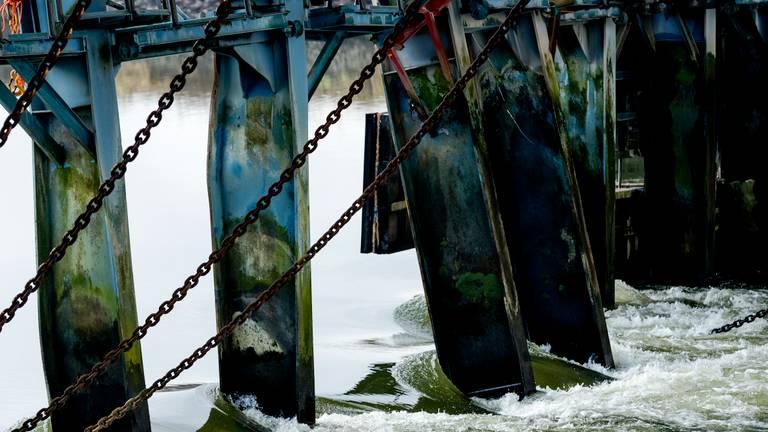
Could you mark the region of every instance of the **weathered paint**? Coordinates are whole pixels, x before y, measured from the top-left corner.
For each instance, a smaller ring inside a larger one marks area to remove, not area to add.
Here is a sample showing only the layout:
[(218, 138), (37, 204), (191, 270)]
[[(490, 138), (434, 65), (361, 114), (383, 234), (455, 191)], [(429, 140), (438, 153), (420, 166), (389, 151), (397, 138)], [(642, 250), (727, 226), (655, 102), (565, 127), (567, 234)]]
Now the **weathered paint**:
[[(564, 117), (560, 102), (558, 82), (553, 61), (549, 53), (544, 26), (537, 11), (520, 18), (507, 38), (509, 43), (496, 49), (482, 68), (479, 80), (484, 113), (483, 121), (504, 229), (511, 255), (515, 281), (530, 341), (551, 346), (552, 352), (581, 362), (593, 359), (610, 367), (613, 363), (596, 277), (572, 166), (567, 146), (567, 135), (560, 126)], [(475, 32), (471, 34), (475, 53), (481, 48), (489, 36), (489, 32)]]
[[(702, 10), (689, 13), (684, 21), (664, 14), (652, 16), (652, 29), (655, 33), (656, 51), (649, 56), (641, 73), (643, 81), (643, 93), (638, 109), (641, 149), (645, 158), (645, 187), (648, 209), (648, 256), (650, 272), (646, 278), (655, 283), (699, 283), (711, 274), (714, 225), (715, 144), (714, 139), (713, 96), (708, 87), (713, 86), (715, 57), (714, 36), (707, 37), (711, 44), (705, 42), (705, 30), (714, 31), (714, 17)], [(692, 35), (699, 49), (706, 49), (706, 62), (697, 62), (691, 57), (690, 47), (680, 29), (680, 22), (693, 27)]]
[[(45, 371), (50, 396), (57, 396), (81, 374), (86, 372), (110, 350), (131, 333), (137, 324), (130, 255), (129, 239), (124, 186), (119, 182), (103, 208), (45, 280), (39, 294), (40, 329)], [(87, 37), (90, 49), (87, 59), (58, 65), (62, 68), (75, 68), (88, 84), (91, 106), (73, 111), (95, 131), (96, 158), (75, 139), (67, 126), (54, 116), (48, 116), (47, 131), (65, 150), (63, 163), (59, 165), (51, 161), (39, 150), (35, 151), (36, 224), (38, 259), (43, 260), (66, 232), (121, 155), (121, 149), (115, 87), (115, 73), (108, 47), (107, 31), (89, 31)], [(83, 430), (145, 387), (140, 349), (138, 344), (107, 370), (98, 382), (76, 396), (61, 410), (54, 414), (52, 422), (55, 430)], [(149, 431), (149, 416), (147, 405), (143, 404), (111, 431)]]
[[(225, 236), (229, 234), (291, 161), (306, 136), (306, 72), (289, 75), (286, 37), (278, 35), (272, 41), (252, 45), (244, 49), (217, 52), (215, 63), (216, 76), (212, 99), (208, 166), (209, 188), (214, 247), (218, 247)], [(280, 292), (220, 346), (219, 357), (221, 390), (228, 394), (254, 394), (265, 413), (276, 416), (290, 417), (297, 416), (301, 422), (314, 422), (314, 385), (312, 376), (311, 303), (308, 269), (287, 288)], [(214, 270), (215, 276), (218, 324), (224, 325), (285, 271), (300, 255), (305, 248), (308, 235), (308, 206), (306, 194), (306, 166), (271, 204)], [(290, 79), (303, 79), (303, 94), (295, 101)]]
[[(467, 394), (489, 396), (515, 391), (524, 394), (534, 390), (529, 356), (525, 343), (522, 322), (508, 319), (507, 309), (511, 315), (519, 315), (519, 305), (509, 301), (517, 297), (504, 295), (515, 288), (504, 274), (492, 229), (485, 195), (491, 191), (484, 188), (481, 178), (481, 169), (470, 127), (467, 104), (462, 99), (448, 110), (437, 128), (423, 140), (401, 167), (401, 172), (413, 235), (432, 321), (436, 347), (441, 367), (456, 387)], [(398, 52), (423, 106), (429, 111), (433, 111), (449, 88), (428, 34), (424, 30), (406, 43), (404, 49)], [(400, 148), (422, 123), (412, 110), (406, 91), (391, 65), (386, 64), (384, 76), (385, 90), (396, 147)], [(441, 35), (445, 35), (445, 21), (438, 19)]]
[[(41, 87), (36, 96), (39, 102), (60, 120), (67, 128), (74, 137), (94, 156), (94, 140), (93, 133), (74, 112), (64, 99), (53, 87), (47, 80)], [(10, 63), (18, 73), (28, 81), (33, 77), (36, 71), (36, 66), (27, 61), (21, 60), (12, 60)]]
[(554, 58), (560, 89), (560, 104), (563, 108), (563, 121), (583, 203), (585, 218), (599, 283), (603, 306), (610, 308), (614, 306), (614, 282), (613, 259), (614, 255), (615, 169), (616, 132), (615, 125), (615, 83), (616, 27), (613, 18), (601, 18), (590, 21), (562, 26), (557, 37), (557, 52)]

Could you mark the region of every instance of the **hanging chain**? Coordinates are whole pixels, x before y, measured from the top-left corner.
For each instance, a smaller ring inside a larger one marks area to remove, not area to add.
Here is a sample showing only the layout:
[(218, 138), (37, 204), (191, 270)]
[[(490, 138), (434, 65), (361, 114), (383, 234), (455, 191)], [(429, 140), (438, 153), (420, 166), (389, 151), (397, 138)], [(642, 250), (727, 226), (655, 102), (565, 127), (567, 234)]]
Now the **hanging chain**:
[(270, 299), (312, 260), (340, 231), (375, 193), (399, 167), (426, 135), (435, 128), (445, 112), (461, 93), (469, 82), (478, 72), (481, 66), (488, 58), (492, 50), (504, 39), (504, 35), (510, 30), (518, 13), (526, 6), (529, 0), (520, 0), (495, 32), (464, 74), (456, 82), (434, 111), (425, 121), (418, 130), (407, 142), (398, 153), (366, 188), (363, 192), (330, 228), (283, 275), (262, 292), (238, 315), (221, 328), (219, 332), (149, 387), (145, 389), (90, 427), (86, 428), (85, 432), (95, 432), (103, 430), (125, 416), (140, 404), (165, 387), (173, 380), (190, 368), (231, 334)]
[[(9, 114), (0, 130), (0, 149), (6, 144), (11, 132), (20, 121), (22, 115), (31, 104), (36, 94), (44, 83), (48, 74), (57, 62), (72, 36), (75, 27), (79, 22), (91, 3), (91, 0), (78, 0), (75, 4), (72, 11), (63, 24), (60, 31), (52, 43), (51, 47), (39, 65), (35, 74), (29, 81), (26, 88), (21, 96), (17, 101), (13, 111)], [(0, 318), (0, 329), (3, 323), (3, 319), (7, 317), (4, 313)]]
[[(198, 65), (198, 59), (209, 51), (212, 42), (218, 34), (224, 21), (231, 12), (231, 0), (222, 0), (216, 12), (216, 18), (207, 23), (204, 30), (205, 37), (195, 42), (192, 49), (193, 54), (186, 58), (182, 64), (180, 73), (174, 77), (170, 83), (170, 89), (159, 98), (157, 108), (149, 114), (146, 120), (146, 125), (136, 133), (134, 144), (124, 151), (121, 161), (113, 166), (110, 177), (99, 186), (98, 193), (87, 203), (86, 210), (76, 218), (74, 225), (64, 236), (60, 243), (52, 249), (47, 258), (40, 264), (34, 277), (25, 284), (24, 290), (14, 297), (9, 307), (0, 313), (0, 333), (6, 324), (13, 319), (17, 311), (26, 304), (31, 294), (38, 290), (44, 278), (54, 265), (63, 258), (69, 247), (75, 243), (79, 235), (89, 224), (93, 215), (97, 213), (102, 206), (104, 201), (112, 192), (117, 182), (125, 176), (128, 164), (136, 159), (142, 146), (150, 139), (152, 129), (159, 125), (162, 119), (162, 113), (173, 105), (174, 96), (184, 88), (188, 76), (195, 71)], [(34, 78), (28, 84), (27, 90), (33, 88)]]
[(768, 309), (764, 309), (752, 314), (748, 315), (742, 319), (738, 319), (733, 322), (711, 330), (709, 334), (714, 334), (725, 333), (737, 328), (741, 327), (745, 324), (753, 322), (759, 318), (764, 318), (768, 317)]
[[(185, 280), (184, 284), (173, 292), (171, 298), (162, 303), (156, 312), (148, 316), (143, 325), (136, 328), (130, 337), (124, 340), (116, 347), (105, 355), (101, 361), (93, 366), (90, 371), (78, 377), (76, 381), (64, 390), (61, 395), (51, 400), (49, 406), (40, 410), (34, 417), (27, 420), (11, 432), (31, 431), (41, 422), (51, 416), (53, 412), (63, 407), (72, 396), (88, 387), (114, 362), (147, 334), (149, 330), (160, 322), (163, 316), (169, 314), (178, 302), (182, 301), (191, 289), (198, 285), (200, 279), (211, 271), (213, 265), (219, 262), (241, 236), (245, 234), (249, 226), (257, 221), (261, 212), (268, 208), (272, 200), (280, 194), (286, 184), (292, 180), (296, 171), (306, 163), (308, 156), (317, 149), (319, 141), (327, 136), (331, 126), (340, 120), (342, 111), (351, 106), (353, 98), (363, 90), (365, 82), (374, 76), (376, 67), (386, 59), (386, 51), (394, 46), (396, 37), (416, 16), (419, 7), (415, 6), (408, 8), (392, 34), (385, 39), (381, 48), (374, 53), (371, 62), (362, 69), (358, 78), (350, 85), (348, 93), (339, 100), (336, 108), (327, 115), (326, 122), (317, 128), (312, 139), (305, 144), (303, 150), (293, 158), (291, 165), (282, 172), (279, 179), (270, 186), (266, 195), (262, 196), (256, 205), (221, 243), (220, 247), (211, 253), (206, 261), (198, 266), (196, 272)], [(170, 94), (171, 103), (174, 97)]]

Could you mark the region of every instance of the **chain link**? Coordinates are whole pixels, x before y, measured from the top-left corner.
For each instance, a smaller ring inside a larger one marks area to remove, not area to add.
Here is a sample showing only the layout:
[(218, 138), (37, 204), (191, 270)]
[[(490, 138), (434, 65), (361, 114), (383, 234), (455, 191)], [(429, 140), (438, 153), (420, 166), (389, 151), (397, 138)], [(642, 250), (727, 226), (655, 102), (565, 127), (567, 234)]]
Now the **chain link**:
[(394, 158), (365, 189), (362, 193), (328, 230), (278, 279), (262, 292), (239, 314), (220, 329), (218, 333), (209, 339), (175, 367), (148, 387), (90, 427), (86, 428), (85, 432), (97, 432), (105, 429), (126, 415), (140, 404), (165, 387), (221, 343), (290, 281), (330, 242), (363, 206), (364, 202), (371, 198), (377, 189), (383, 186), (391, 175), (396, 172), (400, 165), (428, 133), (435, 128), (445, 112), (461, 93), (469, 82), (478, 72), (481, 66), (488, 58), (489, 53), (504, 39), (504, 35), (510, 30), (517, 15), (527, 4), (529, 0), (520, 0), (516, 6), (510, 11), (505, 20), (488, 41), (486, 45), (459, 80), (453, 86), (433, 112), (424, 122), (416, 133), (411, 137)]
[(20, 121), (22, 115), (30, 105), (36, 94), (45, 81), (48, 74), (57, 62), (72, 36), (75, 27), (79, 22), (91, 3), (91, 0), (78, 0), (75, 4), (72, 11), (63, 24), (61, 30), (54, 40), (51, 47), (38, 67), (35, 74), (27, 84), (27, 88), (17, 101), (13, 111), (9, 114), (0, 130), (0, 149), (6, 144), (11, 132)]
[[(325, 123), (317, 128), (313, 137), (304, 146), (302, 152), (295, 156), (290, 166), (282, 172), (279, 179), (268, 188), (268, 193), (260, 198), (255, 206), (233, 230), (231, 234), (223, 239), (218, 249), (212, 252), (206, 261), (199, 265), (196, 272), (185, 280), (183, 285), (173, 292), (170, 299), (162, 303), (156, 312), (146, 318), (144, 324), (136, 328), (130, 337), (124, 340), (110, 352), (88, 372), (80, 376), (56, 398), (52, 399), (48, 407), (39, 410), (35, 416), (27, 420), (11, 432), (24, 432), (33, 430), (38, 424), (48, 418), (57, 410), (64, 406), (70, 398), (90, 385), (114, 362), (147, 334), (151, 328), (159, 324), (163, 316), (171, 312), (177, 303), (183, 300), (191, 289), (198, 285), (200, 279), (211, 271), (214, 264), (218, 263), (234, 245), (238, 238), (245, 234), (248, 227), (257, 221), (261, 212), (268, 208), (272, 200), (281, 193), (285, 185), (293, 179), (295, 171), (304, 165), (309, 155), (317, 149), (319, 141), (328, 135), (331, 126), (340, 120), (342, 112), (350, 106), (354, 97), (363, 90), (365, 82), (373, 77), (377, 66), (386, 59), (386, 50), (394, 46), (395, 36), (416, 17), (418, 7), (414, 6), (408, 8), (392, 34), (382, 43), (382, 47), (374, 53), (370, 63), (362, 69), (358, 78), (350, 85), (348, 93), (339, 100), (336, 108), (327, 115)], [(148, 116), (147, 126), (137, 133), (137, 143), (125, 150), (123, 161), (113, 168), (113, 173), (124, 175), (128, 162), (136, 158), (140, 145), (146, 142), (149, 138), (150, 123), (158, 123), (163, 110), (171, 106), (174, 94), (183, 88), (185, 76), (195, 70), (197, 63), (197, 58), (207, 52), (193, 49), (194, 55), (185, 60), (182, 66), (183, 73), (174, 78), (171, 84), (171, 91), (164, 94), (158, 102), (159, 109)], [(77, 240), (77, 232), (64, 236), (62, 244), (70, 245)], [(108, 181), (101, 185), (103, 189), (111, 191), (115, 183)], [(215, 37), (216, 32), (206, 31), (206, 40)], [(64, 254), (54, 250), (51, 255), (56, 254), (58, 262)], [(220, 20), (217, 11), (217, 19), (208, 24), (223, 20), (227, 16), (222, 16)], [(176, 82), (182, 82), (174, 92)], [(88, 225), (85, 221), (80, 230)], [(138, 145), (140, 135), (143, 142)], [(80, 226), (79, 217), (75, 225)], [(98, 211), (100, 205), (93, 210)], [(218, 9), (223, 10), (221, 4)]]
[[(141, 147), (150, 139), (152, 129), (159, 125), (162, 118), (162, 113), (171, 106), (174, 100), (174, 95), (183, 89), (187, 78), (197, 67), (198, 59), (208, 51), (212, 42), (220, 30), (222, 23), (231, 13), (231, 0), (222, 0), (216, 12), (216, 18), (206, 24), (206, 36), (196, 42), (193, 47), (193, 54), (185, 60), (182, 72), (174, 77), (169, 91), (162, 95), (158, 102), (158, 108), (150, 113), (147, 118), (145, 126), (137, 132), (134, 143), (124, 151), (121, 161), (114, 165), (110, 173), (110, 177), (101, 184), (96, 195), (87, 203), (85, 211), (77, 217), (72, 228), (64, 235), (60, 243), (52, 249), (47, 258), (40, 264), (34, 277), (26, 283), (23, 290), (13, 298), (11, 305), (0, 313), (0, 330), (13, 319), (17, 311), (25, 305), (31, 295), (38, 290), (43, 279), (54, 265), (64, 257), (68, 248), (76, 242), (80, 233), (88, 226), (94, 214), (98, 212), (102, 206), (104, 201), (113, 191), (117, 182), (125, 176), (128, 164), (137, 158)], [(30, 81), (28, 89), (32, 87), (36, 77)], [(38, 87), (42, 84), (42, 78), (38, 78)], [(71, 15), (67, 22), (72, 20)], [(67, 43), (63, 42), (62, 47)]]
[(737, 328), (741, 327), (745, 324), (753, 322), (759, 318), (766, 318), (768, 315), (768, 309), (764, 309), (752, 314), (748, 315), (742, 319), (738, 319), (731, 323), (726, 324), (722, 326), (711, 330), (709, 334), (716, 334), (725, 333)]

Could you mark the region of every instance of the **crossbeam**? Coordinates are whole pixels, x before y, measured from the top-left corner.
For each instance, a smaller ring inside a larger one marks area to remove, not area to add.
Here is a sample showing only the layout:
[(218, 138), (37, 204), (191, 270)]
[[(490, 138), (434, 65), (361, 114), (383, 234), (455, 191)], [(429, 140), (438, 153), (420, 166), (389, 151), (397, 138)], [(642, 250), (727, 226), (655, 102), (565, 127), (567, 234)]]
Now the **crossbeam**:
[[(91, 156), (95, 157), (94, 140), (94, 134), (54, 88), (47, 81), (45, 81), (36, 95), (46, 108), (63, 123)], [(19, 74), (26, 80), (30, 80), (34, 75), (36, 71), (35, 67), (27, 61), (13, 59), (10, 63)]]
[[(59, 165), (63, 162), (64, 156), (64, 149), (47, 133), (47, 129), (34, 114), (25, 111), (21, 116), (19, 124), (38, 146), (43, 153), (52, 161)], [(0, 103), (8, 112), (12, 111), (16, 104), (17, 99), (5, 85), (0, 85)]]

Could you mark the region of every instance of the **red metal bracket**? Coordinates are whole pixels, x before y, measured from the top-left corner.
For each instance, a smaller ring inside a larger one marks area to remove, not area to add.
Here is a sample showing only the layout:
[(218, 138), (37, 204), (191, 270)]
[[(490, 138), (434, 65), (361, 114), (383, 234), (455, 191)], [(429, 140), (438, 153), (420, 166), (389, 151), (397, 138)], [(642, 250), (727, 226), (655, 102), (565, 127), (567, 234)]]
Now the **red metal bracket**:
[(438, 31), (435, 17), (439, 15), (450, 3), (453, 0), (430, 0), (422, 6), (419, 11), (423, 18), (406, 27), (395, 40), (395, 47), (388, 50), (387, 55), (400, 79), (415, 109), (422, 120), (426, 119), (428, 115), (424, 107), (421, 103), (411, 82), (408, 77), (404, 68), (397, 55), (396, 50), (400, 50), (408, 40), (421, 30), (425, 26), (427, 27), (441, 66), (441, 71), (450, 84), (454, 82), (452, 70), (445, 48), (444, 48)]

